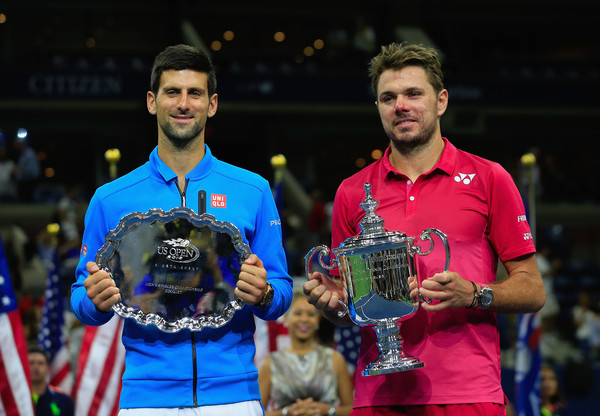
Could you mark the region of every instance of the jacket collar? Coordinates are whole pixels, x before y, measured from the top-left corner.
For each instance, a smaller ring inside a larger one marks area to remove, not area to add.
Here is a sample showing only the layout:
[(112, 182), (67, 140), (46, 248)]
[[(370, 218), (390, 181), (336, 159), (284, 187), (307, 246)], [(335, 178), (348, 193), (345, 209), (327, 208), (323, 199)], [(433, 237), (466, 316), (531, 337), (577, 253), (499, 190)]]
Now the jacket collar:
[[(193, 180), (201, 179), (210, 173), (214, 166), (215, 160), (208, 146), (205, 143), (205, 154), (201, 161), (197, 164), (195, 168), (186, 175), (186, 178)], [(164, 182), (169, 182), (177, 178), (177, 176), (173, 170), (166, 164), (161, 159), (158, 154), (158, 146), (153, 149), (149, 159), (150, 166), (152, 167), (153, 172), (163, 178)]]

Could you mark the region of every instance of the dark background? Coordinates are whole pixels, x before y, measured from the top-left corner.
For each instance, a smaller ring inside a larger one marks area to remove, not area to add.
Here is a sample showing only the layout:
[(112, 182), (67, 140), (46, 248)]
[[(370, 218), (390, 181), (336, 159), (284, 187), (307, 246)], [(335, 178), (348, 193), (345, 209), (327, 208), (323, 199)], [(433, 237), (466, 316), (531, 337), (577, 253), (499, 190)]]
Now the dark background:
[[(85, 198), (109, 178), (104, 152), (113, 146), (120, 149), (119, 175), (144, 163), (156, 142), (156, 120), (145, 110), (152, 58), (169, 44), (184, 43), (207, 47), (217, 68), (219, 103), (217, 115), (208, 122), (206, 141), (219, 159), (250, 169), (273, 181), (272, 156), (281, 153), (287, 157), (288, 168), (306, 193), (319, 188), (325, 201), (331, 201), (340, 181), (358, 170), (357, 159), (370, 164), (373, 149), (384, 150), (388, 142), (381, 127), (367, 75), (367, 60), (378, 52), (364, 53), (351, 46), (360, 19), (375, 29), (377, 45), (404, 40), (436, 47), (441, 52), (451, 104), (442, 119), (442, 133), (458, 147), (501, 163), (522, 185), (521, 155), (536, 152), (540, 179), (536, 184), (538, 245), (551, 245), (553, 257), (564, 261), (555, 290), (562, 309), (557, 322), (561, 338), (574, 342), (569, 312), (582, 288), (600, 299), (600, 195), (598, 154), (600, 142), (596, 125), (600, 117), (600, 3), (596, 1), (517, 0), (393, 1), (211, 1), (123, 0), (85, 1), (5, 0), (0, 3), (0, 128), (8, 141), (24, 126), (47, 174), (39, 185), (36, 204), (0, 205), (0, 225), (19, 223), (33, 238), (52, 216), (52, 206), (71, 184), (80, 184)], [(591, 389), (582, 396), (570, 391), (573, 414), (585, 414), (596, 394)], [(336, 48), (330, 34), (340, 28), (348, 35), (348, 46)], [(305, 57), (303, 50), (317, 39), (324, 40), (324, 47)], [(275, 32), (284, 31), (286, 39), (279, 44), (272, 39)], [(599, 374), (583, 379), (593, 389)], [(235, 32), (234, 40), (224, 40), (226, 29)], [(504, 379), (510, 397), (512, 375)], [(214, 41), (222, 42), (219, 51), (211, 48)], [(568, 390), (576, 384), (564, 377)]]
[[(144, 162), (156, 142), (155, 120), (146, 112), (145, 99), (153, 56), (171, 43), (202, 43), (209, 49), (214, 40), (222, 41), (222, 50), (210, 52), (218, 69), (220, 107), (216, 117), (209, 122), (207, 142), (218, 157), (271, 178), (270, 156), (279, 152), (287, 156), (290, 168), (307, 188), (319, 186), (330, 198), (341, 179), (356, 171), (355, 159), (362, 157), (369, 161), (372, 148), (385, 149), (388, 140), (382, 132), (367, 77), (367, 57), (350, 46), (340, 54), (327, 39), (331, 28), (344, 28), (351, 40), (360, 17), (375, 29), (378, 45), (396, 41), (423, 41), (441, 50), (451, 104), (443, 120), (443, 134), (463, 149), (496, 160), (515, 173), (520, 156), (534, 147), (539, 149), (539, 163), (544, 170), (542, 202), (599, 202), (595, 154), (599, 148), (594, 125), (600, 111), (600, 44), (596, 27), (600, 14), (597, 1), (502, 1), (404, 2), (375, 0), (368, 2), (328, 1), (279, 2), (121, 1), (25, 1), (3, 1), (0, 9), (7, 21), (0, 25), (0, 128), (10, 137), (18, 127), (27, 127), (34, 149), (44, 152), (43, 165), (54, 169), (54, 176), (46, 181), (49, 186), (75, 180), (95, 186), (105, 181), (104, 150), (118, 146), (123, 156), (119, 169), (122, 174)], [(317, 39), (324, 39), (325, 47), (309, 57), (302, 56), (302, 49)], [(278, 30), (286, 33), (285, 42), (275, 43), (272, 34)], [(234, 30), (234, 40), (224, 41), (223, 32)]]

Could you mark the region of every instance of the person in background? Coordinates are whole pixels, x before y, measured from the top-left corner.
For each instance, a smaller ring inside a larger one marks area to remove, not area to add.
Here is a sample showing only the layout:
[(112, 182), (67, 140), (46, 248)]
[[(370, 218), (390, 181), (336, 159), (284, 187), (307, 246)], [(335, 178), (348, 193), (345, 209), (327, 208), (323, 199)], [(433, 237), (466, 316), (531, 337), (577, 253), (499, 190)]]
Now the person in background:
[(311, 198), (312, 204), (308, 219), (308, 226), (311, 236), (310, 240), (311, 246), (322, 244), (328, 229), (326, 208), (322, 198), (322, 191), (319, 189), (314, 189), (311, 193)]
[(322, 314), (314, 306), (309, 304), (304, 294), (300, 292), (295, 294), (290, 308), (285, 315), (284, 321), (289, 331), (290, 347), (270, 354), (264, 361), (259, 372), (259, 382), (263, 407), (268, 410), (270, 403), (275, 410), (266, 412), (266, 416), (336, 415), (341, 416), (348, 415), (352, 409), (353, 388), (344, 357), (332, 348), (320, 345), (317, 333)]
[(205, 143), (205, 124), (217, 112), (216, 73), (206, 52), (186, 45), (175, 45), (165, 49), (155, 57), (151, 77), (151, 90), (147, 92), (147, 109), (157, 120), (158, 145), (151, 153), (148, 162), (133, 171), (98, 188), (92, 198), (85, 216), (82, 250), (76, 272), (77, 280), (72, 286), (71, 303), (73, 312), (83, 324), (95, 326), (106, 324), (113, 316), (112, 307), (121, 297), (113, 279), (93, 261), (107, 234), (118, 225), (122, 217), (133, 212), (147, 212), (155, 207), (165, 211), (181, 206), (203, 213), (213, 214), (217, 221), (228, 222), (236, 226), (252, 254), (244, 261), (232, 291), (245, 304), (229, 322), (218, 328), (206, 328), (201, 331), (182, 330), (174, 333), (163, 332), (154, 325), (139, 325), (132, 319), (125, 319), (122, 338), (126, 353), (120, 403), (120, 415), (137, 416), (199, 415), (206, 416), (236, 415), (262, 416), (257, 370), (254, 364), (254, 346), (255, 316), (264, 320), (277, 320), (289, 307), (292, 296), (292, 278), (288, 275), (279, 216), (268, 181), (256, 174), (217, 160)]
[(572, 308), (572, 317), (575, 330), (575, 336), (583, 359), (587, 361), (595, 361), (598, 347), (597, 342), (592, 342), (598, 337), (594, 336), (597, 332), (598, 322), (600, 322), (600, 316), (597, 303), (593, 299), (589, 292), (585, 291), (580, 291), (578, 295), (578, 303)]
[(9, 156), (4, 134), (0, 129), (0, 203), (13, 202), (17, 201), (17, 190), (14, 176), (16, 164)]
[(74, 416), (74, 403), (70, 396), (48, 384), (48, 379), (50, 372), (50, 365), (48, 356), (44, 350), (38, 347), (29, 347), (28, 355), (31, 377), (31, 389), (35, 408), (36, 416)]
[(567, 416), (567, 405), (560, 388), (558, 377), (552, 366), (548, 364), (542, 364), (540, 373), (541, 377), (541, 416)]
[[(381, 48), (381, 52), (371, 60), (369, 72), (381, 123), (390, 141), (383, 157), (342, 182), (336, 193), (332, 218), (332, 247), (339, 247), (345, 240), (361, 233), (361, 221), (365, 213), (360, 204), (365, 200), (364, 183), (371, 183), (373, 198), (379, 202), (376, 213), (383, 218), (386, 229), (417, 237), (425, 228), (437, 228), (447, 235), (451, 256), (449, 270), (442, 270), (444, 249), (427, 256), (415, 256), (421, 282), (412, 277), (409, 282), (411, 298), (416, 302), (420, 295), (431, 303), (422, 302), (415, 315), (401, 323), (400, 330), (405, 354), (419, 358), (426, 366), (414, 370), (374, 376), (363, 376), (362, 371), (379, 356), (376, 332), (370, 327), (361, 327), (361, 346), (356, 377), (353, 415), (445, 415), (502, 416), (506, 414), (506, 398), (501, 385), (499, 334), (496, 313), (526, 313), (538, 311), (545, 302), (544, 286), (536, 264), (534, 243), (521, 196), (510, 174), (500, 165), (458, 149), (441, 134), (440, 120), (448, 106), (449, 94), (443, 85), (443, 73), (436, 49), (419, 45), (393, 43)], [(325, 312), (325, 316), (337, 325), (352, 325), (347, 315), (341, 318), (336, 313), (342, 309), (338, 300), (348, 301), (341, 279), (334, 279), (315, 271), (303, 286), (309, 302)], [(496, 282), (497, 266), (500, 259), (509, 274), (506, 279)]]
[(33, 202), (35, 190), (41, 171), (40, 164), (36, 152), (31, 146), (29, 136), (27, 130), (20, 128), (14, 141), (14, 147), (18, 155), (17, 165), (15, 167), (14, 173), (17, 183), (19, 202)]

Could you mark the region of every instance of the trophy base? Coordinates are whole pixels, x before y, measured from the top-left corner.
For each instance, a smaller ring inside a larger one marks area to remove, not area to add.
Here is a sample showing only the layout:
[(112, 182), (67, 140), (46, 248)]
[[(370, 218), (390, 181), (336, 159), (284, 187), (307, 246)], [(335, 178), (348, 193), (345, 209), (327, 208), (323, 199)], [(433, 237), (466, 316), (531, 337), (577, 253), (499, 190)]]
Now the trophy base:
[(413, 357), (407, 356), (405, 357), (401, 357), (399, 360), (387, 361), (380, 359), (370, 364), (362, 371), (362, 376), (381, 375), (412, 370), (422, 368), (424, 367), (424, 363)]

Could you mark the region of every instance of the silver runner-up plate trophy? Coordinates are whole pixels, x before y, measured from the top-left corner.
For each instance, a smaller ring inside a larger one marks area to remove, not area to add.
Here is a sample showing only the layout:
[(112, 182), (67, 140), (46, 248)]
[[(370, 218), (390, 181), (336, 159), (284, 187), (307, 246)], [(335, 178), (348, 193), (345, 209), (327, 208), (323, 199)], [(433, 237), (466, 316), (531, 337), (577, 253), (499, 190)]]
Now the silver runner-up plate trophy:
[[(383, 225), (384, 221), (375, 211), (379, 203), (371, 196), (371, 185), (365, 182), (364, 187), (366, 198), (360, 205), (366, 212), (360, 224), (362, 232), (358, 236), (346, 239), (339, 247), (332, 250), (323, 245), (312, 248), (305, 257), (305, 268), (308, 279), (312, 273), (311, 268), (315, 263), (313, 259), (318, 253), (318, 264), (327, 271), (337, 267), (347, 296), (347, 302), (339, 301), (343, 309), (337, 314), (341, 317), (347, 314), (356, 325), (363, 326), (373, 325), (378, 338), (379, 357), (364, 368), (363, 375), (379, 375), (417, 369), (425, 365), (420, 360), (405, 353), (402, 348), (402, 339), (400, 335), (400, 319), (404, 320), (413, 316), (419, 308), (410, 297), (408, 278), (416, 275), (414, 255), (426, 256), (432, 251), (435, 245), (431, 234), (437, 235), (442, 241), (445, 247), (446, 259), (444, 270), (449, 269), (450, 253), (446, 235), (437, 229), (431, 228), (425, 229), (420, 236), (421, 241), (429, 240), (430, 248), (426, 252), (413, 244), (414, 237), (407, 237), (402, 231), (386, 232)], [(327, 265), (322, 259), (330, 255), (333, 251), (334, 256)], [(421, 298), (420, 301), (430, 302)]]
[(154, 325), (163, 331), (172, 333), (185, 329), (199, 331), (205, 328), (217, 328), (229, 323), (236, 311), (244, 306), (243, 301), (234, 295), (241, 265), (251, 254), (249, 246), (245, 243), (238, 229), (231, 223), (218, 221), (210, 214), (197, 214), (189, 208), (179, 207), (167, 211), (152, 209), (146, 213), (134, 212), (123, 217), (116, 228), (106, 235), (104, 244), (96, 255), (96, 264), (114, 280), (122, 298), (112, 307), (119, 316), (133, 319), (140, 325)]

